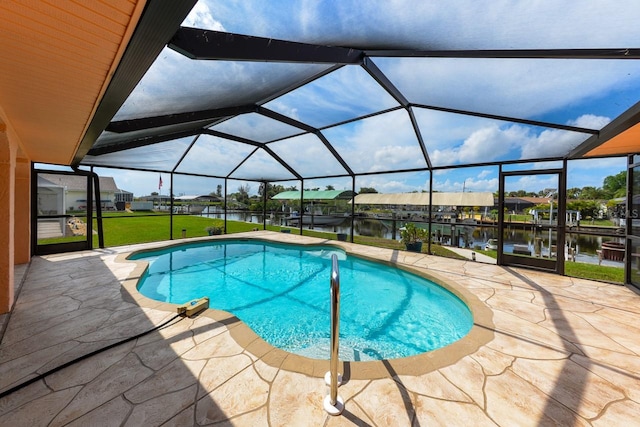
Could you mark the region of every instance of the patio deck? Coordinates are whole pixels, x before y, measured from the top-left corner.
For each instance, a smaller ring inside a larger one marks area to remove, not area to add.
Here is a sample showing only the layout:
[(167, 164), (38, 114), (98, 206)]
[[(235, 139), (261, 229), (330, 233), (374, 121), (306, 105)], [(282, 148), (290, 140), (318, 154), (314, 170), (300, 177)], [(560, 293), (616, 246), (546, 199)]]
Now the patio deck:
[[(366, 369), (353, 376), (345, 372), (346, 382), (338, 389), (346, 410), (338, 417), (329, 416), (321, 407), (327, 388), (316, 365), (297, 356), (290, 358), (236, 332), (243, 327), (235, 318), (214, 313), (174, 322), (162, 329), (79, 362), (0, 399), (0, 425), (58, 426), (63, 425), (129, 425), (340, 426), (361, 425), (384, 426), (464, 425), (537, 426), (544, 425), (640, 425), (640, 297), (625, 287), (525, 270), (336, 242), (332, 242), (364, 256), (407, 265), (462, 287), (493, 311), (491, 340), (478, 346), (414, 375), (398, 372), (395, 364), (382, 361), (368, 379)], [(121, 263), (122, 255), (136, 249), (160, 246), (158, 243), (32, 258), (20, 294), (0, 344), (0, 392), (72, 359), (146, 330), (173, 317), (175, 311), (165, 304), (153, 303), (131, 294), (128, 284), (140, 272), (134, 263)], [(241, 235), (288, 242), (323, 242), (314, 238), (260, 231)], [(358, 370), (347, 363), (344, 371)]]

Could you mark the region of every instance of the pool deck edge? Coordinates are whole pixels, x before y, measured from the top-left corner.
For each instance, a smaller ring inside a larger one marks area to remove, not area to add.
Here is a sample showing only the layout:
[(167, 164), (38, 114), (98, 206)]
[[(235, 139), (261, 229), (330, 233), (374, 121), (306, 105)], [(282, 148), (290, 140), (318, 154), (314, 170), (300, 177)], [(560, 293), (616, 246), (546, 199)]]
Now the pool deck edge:
[[(172, 319), (177, 311), (175, 305), (146, 300), (132, 291), (144, 268), (122, 258), (132, 251), (213, 239), (204, 237), (33, 257), (0, 346), (0, 392), (24, 385), (0, 399), (0, 425), (174, 425), (199, 427), (207, 425), (261, 426), (318, 425), (329, 427), (364, 425), (379, 427), (392, 425), (507, 426), (575, 425), (586, 426), (633, 425), (640, 410), (640, 297), (624, 286), (524, 269), (356, 245), (369, 257), (395, 261), (465, 289), (492, 315), (475, 310), (474, 339), (444, 348), (450, 351), (427, 353), (422, 361), (410, 358), (375, 362), (341, 362), (343, 382), (338, 391), (346, 406), (342, 416), (330, 416), (322, 407), (329, 390), (322, 377), (328, 368), (328, 361), (314, 361), (273, 349), (230, 313), (210, 309), (190, 318)], [(257, 230), (224, 238), (252, 238), (286, 243), (327, 244), (350, 251), (353, 244)], [(27, 380), (101, 348), (106, 349), (29, 384)], [(473, 354), (475, 345), (487, 339)]]
[[(304, 236), (302, 243), (295, 234), (293, 239), (288, 234), (271, 232), (253, 232), (218, 236), (207, 238), (187, 239), (162, 245), (151, 245), (142, 249), (118, 254), (115, 262), (134, 263), (135, 267), (122, 285), (131, 298), (142, 307), (157, 309), (175, 313), (178, 305), (156, 301), (146, 297), (138, 292), (137, 285), (149, 265), (146, 261), (127, 259), (133, 253), (141, 253), (157, 249), (210, 240), (235, 240), (242, 239), (303, 245), (327, 245), (342, 249), (350, 255), (400, 268), (430, 280), (458, 296), (469, 308), (473, 316), (474, 323), (470, 331), (461, 339), (447, 346), (428, 352), (404, 358), (369, 361), (340, 361), (341, 372), (349, 372), (347, 379), (362, 380), (370, 380), (384, 378), (392, 378), (398, 375), (422, 375), (453, 364), (464, 357), (473, 353), (493, 339), (493, 315), (491, 309), (470, 292), (446, 278), (440, 277), (437, 273), (420, 266), (431, 255), (421, 254), (410, 254), (411, 263), (399, 262), (396, 250), (377, 248), (343, 242)], [(271, 367), (322, 379), (329, 368), (329, 360), (314, 359), (291, 353), (272, 346), (255, 333), (250, 327), (230, 313), (220, 310), (208, 309), (202, 314), (214, 320), (225, 322), (231, 336), (242, 347)], [(238, 321), (229, 322), (233, 318)]]

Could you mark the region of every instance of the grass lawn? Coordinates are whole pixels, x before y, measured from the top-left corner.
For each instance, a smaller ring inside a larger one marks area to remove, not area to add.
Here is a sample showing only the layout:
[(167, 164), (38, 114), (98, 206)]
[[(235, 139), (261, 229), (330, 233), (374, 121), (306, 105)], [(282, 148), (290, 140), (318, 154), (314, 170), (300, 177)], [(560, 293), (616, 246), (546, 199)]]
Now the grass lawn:
[(565, 275), (572, 277), (589, 279), (615, 283), (624, 283), (624, 277), (625, 275), (624, 268), (582, 263), (572, 262), (565, 262)]
[[(103, 217), (105, 247), (109, 247), (166, 240), (170, 240), (170, 215), (152, 215), (148, 216), (140, 215), (124, 215)], [(217, 219), (185, 215), (173, 215), (173, 239), (181, 238), (183, 228), (186, 232), (186, 237), (199, 237), (208, 235), (206, 228), (210, 226), (221, 225), (222, 221)], [(242, 225), (235, 226), (233, 232), (248, 231), (257, 226), (247, 223), (237, 223)], [(94, 248), (98, 246), (97, 236), (93, 235)], [(94, 219), (94, 229), (98, 228)], [(231, 230), (231, 221), (228, 226)]]
[[(165, 240), (169, 240), (169, 215), (119, 215), (111, 214), (103, 218), (105, 246), (109, 247)], [(186, 230), (186, 237), (199, 237), (207, 235), (206, 227), (223, 224), (222, 220), (188, 215), (173, 215), (173, 239), (181, 238), (183, 229)], [(398, 241), (380, 238), (363, 236), (354, 236), (354, 243), (398, 250), (405, 250), (404, 245)], [(235, 221), (227, 221), (227, 234), (250, 231), (256, 228), (262, 229), (262, 224), (250, 223)], [(439, 245), (432, 245), (432, 254), (453, 258), (465, 259), (459, 255)], [(303, 235), (336, 240), (337, 234), (304, 229)], [(267, 225), (267, 229), (273, 231), (279, 231), (285, 227)], [(94, 247), (98, 246), (97, 236), (94, 236)], [(298, 234), (298, 229), (290, 228), (292, 233)], [(423, 245), (423, 252), (426, 252), (427, 245)], [(94, 230), (98, 226), (94, 223)]]
[[(624, 269), (619, 267), (604, 266), (593, 264), (565, 261), (565, 275), (571, 277), (590, 279), (614, 283), (624, 283)], [(485, 250), (482, 253), (496, 259), (497, 257), (497, 251), (493, 250)]]

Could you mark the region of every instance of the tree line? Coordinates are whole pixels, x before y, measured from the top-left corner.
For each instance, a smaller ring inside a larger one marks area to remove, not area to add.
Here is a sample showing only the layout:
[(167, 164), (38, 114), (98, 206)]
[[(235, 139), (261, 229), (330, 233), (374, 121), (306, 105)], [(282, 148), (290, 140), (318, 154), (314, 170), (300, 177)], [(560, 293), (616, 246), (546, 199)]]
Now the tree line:
[[(604, 179), (602, 187), (587, 186), (580, 188), (576, 187), (568, 188), (566, 194), (568, 200), (608, 200), (625, 197), (626, 195), (626, 189), (627, 171), (622, 171), (615, 175), (608, 176)], [(547, 197), (547, 191), (543, 190), (536, 192), (528, 192), (524, 190), (505, 192), (506, 197)], [(499, 196), (496, 191), (495, 196)]]

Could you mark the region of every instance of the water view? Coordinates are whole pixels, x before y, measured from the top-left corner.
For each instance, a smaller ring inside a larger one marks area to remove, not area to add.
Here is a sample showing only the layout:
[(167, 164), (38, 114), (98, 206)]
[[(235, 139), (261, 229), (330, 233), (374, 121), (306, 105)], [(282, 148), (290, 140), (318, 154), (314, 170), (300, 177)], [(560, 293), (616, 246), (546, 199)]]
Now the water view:
[[(432, 223), (433, 241), (446, 246), (453, 246), (456, 242), (458, 247), (483, 250), (489, 240), (498, 238), (498, 226), (455, 223), (452, 239), (452, 223)], [(565, 259), (570, 260), (574, 257), (576, 262), (598, 264), (623, 267), (623, 261), (599, 260), (598, 252), (606, 242), (624, 243), (624, 239), (620, 237), (579, 233), (566, 233)], [(382, 219), (367, 217), (355, 217), (354, 222), (354, 235), (382, 238), (396, 240), (400, 239), (400, 228), (406, 224), (407, 220)], [(548, 236), (543, 236), (538, 232), (513, 228), (505, 232), (504, 251), (512, 253), (515, 245), (525, 245), (533, 254), (535, 238), (541, 238), (542, 254), (547, 256), (551, 249)], [(320, 221), (314, 222), (313, 229), (322, 232), (350, 234), (350, 217), (338, 218), (329, 224), (324, 224)], [(227, 220), (255, 223), (262, 225), (264, 215), (256, 213), (244, 211), (227, 212)], [(297, 221), (291, 221), (290, 216), (279, 213), (267, 215), (267, 224), (282, 226), (298, 227)], [(213, 218), (224, 218), (223, 212), (219, 211), (209, 213), (206, 209), (201, 215)], [(310, 229), (310, 216), (305, 216), (304, 229)], [(419, 227), (427, 228), (429, 223), (423, 222), (415, 222)], [(568, 252), (570, 247), (573, 255)], [(554, 235), (551, 241), (556, 241)]]

